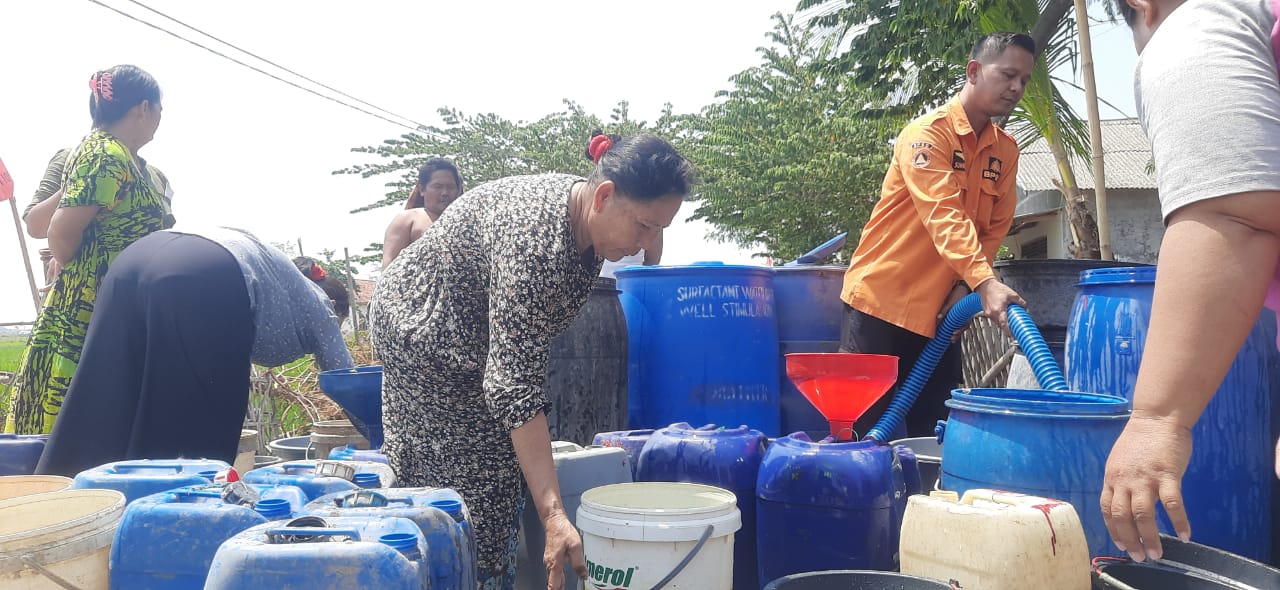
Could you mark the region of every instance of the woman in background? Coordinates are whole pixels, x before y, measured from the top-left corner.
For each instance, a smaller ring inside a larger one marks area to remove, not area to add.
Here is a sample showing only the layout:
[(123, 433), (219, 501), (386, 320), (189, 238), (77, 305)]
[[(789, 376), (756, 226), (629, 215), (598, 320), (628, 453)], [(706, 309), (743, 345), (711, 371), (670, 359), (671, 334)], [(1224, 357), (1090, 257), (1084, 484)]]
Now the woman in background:
[(49, 224), (48, 235), (57, 277), (46, 300), (13, 383), (0, 396), (0, 414), (6, 415), (4, 431), (22, 434), (50, 433), (76, 368), (94, 307), (98, 287), (114, 258), (135, 240), (173, 224), (163, 188), (156, 185), (137, 152), (153, 139), (161, 119), (161, 91), (154, 78), (136, 66), (121, 65), (92, 75), (89, 108), (94, 128), (71, 154), (63, 177), (61, 198)]
[(70, 476), (100, 464), (127, 459), (197, 457), (234, 461), (249, 399), (251, 365), (278, 366), (312, 353), (321, 371), (354, 366), (339, 327), (350, 308), (346, 289), (310, 259), (293, 260), (245, 231), (222, 227), (182, 228), (147, 235), (121, 253), (104, 279), (80, 363), (38, 467), (38, 473)]
[(386, 230), (384, 237), (382, 266), (385, 268), (408, 245), (419, 238), (426, 229), (440, 217), (449, 204), (453, 202), (461, 193), (462, 181), (457, 168), (446, 159), (434, 158), (423, 164), (419, 171), (418, 180), (412, 193), (405, 205), (405, 210), (396, 216)]

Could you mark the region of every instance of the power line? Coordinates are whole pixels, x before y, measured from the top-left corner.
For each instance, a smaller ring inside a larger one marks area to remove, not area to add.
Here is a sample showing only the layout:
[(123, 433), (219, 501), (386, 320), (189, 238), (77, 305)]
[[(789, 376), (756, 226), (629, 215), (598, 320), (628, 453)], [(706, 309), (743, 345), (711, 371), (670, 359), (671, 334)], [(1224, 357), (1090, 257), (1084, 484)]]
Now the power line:
[(246, 63), (159, 26), (113, 7), (105, 4), (99, 0), (87, 0), (90, 2), (130, 19), (207, 51), (228, 60), (281, 82), (343, 106), (415, 132), (422, 133), (422, 130), (334, 98), (280, 77), (254, 66)]
[(427, 126), (408, 117), (402, 116), (339, 90), (301, 74), (273, 61), (242, 48), (149, 6), (137, 0), (126, 0), (131, 3), (171, 21), (263, 62), (344, 97), (396, 118), (402, 119), (420, 127)]

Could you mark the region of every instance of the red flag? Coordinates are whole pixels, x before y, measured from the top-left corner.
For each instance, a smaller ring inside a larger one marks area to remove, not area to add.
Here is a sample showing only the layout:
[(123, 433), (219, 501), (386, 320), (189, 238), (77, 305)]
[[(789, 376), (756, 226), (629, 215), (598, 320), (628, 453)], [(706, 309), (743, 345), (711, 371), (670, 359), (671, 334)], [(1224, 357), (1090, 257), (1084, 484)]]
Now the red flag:
[(0, 160), (0, 202), (11, 198), (14, 196), (14, 183), (2, 160)]

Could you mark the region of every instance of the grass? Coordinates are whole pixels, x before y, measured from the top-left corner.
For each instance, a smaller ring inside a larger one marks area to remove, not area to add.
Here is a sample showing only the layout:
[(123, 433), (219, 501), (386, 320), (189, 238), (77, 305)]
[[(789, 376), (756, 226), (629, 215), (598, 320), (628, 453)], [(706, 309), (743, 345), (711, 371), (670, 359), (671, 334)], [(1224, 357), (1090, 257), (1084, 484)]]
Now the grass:
[(0, 372), (7, 372), (12, 373), (17, 371), (27, 342), (26, 337), (0, 337)]

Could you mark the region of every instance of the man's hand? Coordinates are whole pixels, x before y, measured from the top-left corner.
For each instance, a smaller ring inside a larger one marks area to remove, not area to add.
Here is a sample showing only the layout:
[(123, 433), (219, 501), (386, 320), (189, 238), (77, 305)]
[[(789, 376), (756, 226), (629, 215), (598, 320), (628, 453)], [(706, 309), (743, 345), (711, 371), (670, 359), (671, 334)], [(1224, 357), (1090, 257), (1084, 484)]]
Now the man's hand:
[(982, 302), (984, 316), (997, 321), (1007, 334), (1009, 330), (1007, 311), (1009, 304), (1015, 303), (1025, 307), (1026, 303), (1020, 295), (996, 279), (992, 278), (980, 283), (976, 290), (980, 297)]
[[(956, 283), (944, 302), (939, 313), (936, 318), (939, 328), (953, 306), (969, 293), (967, 286), (963, 283)], [(970, 324), (968, 322), (962, 327), (953, 332), (951, 340), (953, 343), (959, 340)]]

